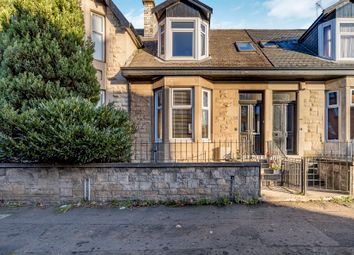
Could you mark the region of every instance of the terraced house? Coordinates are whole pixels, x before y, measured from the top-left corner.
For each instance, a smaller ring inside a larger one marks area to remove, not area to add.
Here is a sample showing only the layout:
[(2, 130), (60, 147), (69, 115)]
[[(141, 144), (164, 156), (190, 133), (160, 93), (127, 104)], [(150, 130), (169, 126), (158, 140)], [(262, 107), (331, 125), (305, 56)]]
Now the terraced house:
[(168, 0), (156, 6), (154, 0), (143, 0), (144, 10), (144, 29), (134, 29), (111, 0), (100, 1), (84, 0), (83, 5), (87, 35), (95, 42), (94, 64), (102, 87), (101, 104), (111, 103), (128, 110), (137, 127), (134, 159), (138, 161), (233, 161), (260, 158), (273, 155), (292, 156), (304, 156), (317, 155), (326, 151), (338, 154), (352, 154), (354, 134), (354, 1), (343, 0), (326, 9), (307, 30), (273, 30), (239, 29), (235, 30), (211, 29), (210, 24), (214, 9), (197, 0)]

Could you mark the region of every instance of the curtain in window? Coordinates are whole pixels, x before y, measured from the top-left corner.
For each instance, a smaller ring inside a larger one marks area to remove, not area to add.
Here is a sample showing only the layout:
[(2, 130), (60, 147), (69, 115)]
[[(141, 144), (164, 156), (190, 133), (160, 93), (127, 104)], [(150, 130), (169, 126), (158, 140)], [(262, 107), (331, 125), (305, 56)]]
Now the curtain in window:
[(328, 26), (324, 28), (324, 43), (323, 47), (324, 51), (324, 56), (330, 58), (332, 57), (332, 35), (331, 26)]
[(341, 39), (341, 57), (344, 58), (354, 58), (354, 23), (343, 23), (340, 25)]
[(341, 38), (341, 57), (344, 58), (354, 58), (354, 35), (342, 35)]

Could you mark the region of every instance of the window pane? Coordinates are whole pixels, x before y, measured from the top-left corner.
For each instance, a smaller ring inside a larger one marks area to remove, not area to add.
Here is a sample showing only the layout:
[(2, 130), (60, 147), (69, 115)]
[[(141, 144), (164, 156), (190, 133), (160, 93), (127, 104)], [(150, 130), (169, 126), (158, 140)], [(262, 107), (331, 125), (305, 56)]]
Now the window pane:
[(192, 102), (191, 97), (191, 90), (174, 90), (173, 93), (173, 105), (176, 106), (191, 106)]
[(173, 32), (173, 56), (176, 57), (193, 57), (193, 33), (191, 32)]
[(248, 107), (246, 106), (241, 106), (241, 132), (248, 132)]
[(158, 91), (160, 92), (157, 92), (158, 100), (157, 98), (157, 103), (158, 105), (156, 106), (161, 107), (162, 107), (163, 98), (162, 95), (162, 91)]
[(174, 109), (173, 112), (173, 125), (172, 129), (173, 138), (192, 138), (192, 110), (190, 109)]
[(351, 33), (352, 31), (354, 34), (354, 23), (341, 23), (340, 26), (340, 31), (343, 32), (347, 32)]
[(202, 56), (206, 55), (206, 35), (203, 33), (201, 33), (201, 54)]
[(327, 124), (328, 130), (327, 129), (328, 135), (328, 140), (336, 140), (339, 138), (339, 134), (338, 130), (339, 126), (339, 119), (338, 108), (334, 108), (332, 109), (328, 109), (328, 126)]
[(172, 22), (172, 28), (177, 29), (194, 29), (194, 22)]
[(102, 35), (97, 33), (93, 33), (92, 36), (92, 40), (94, 44), (94, 53), (93, 55), (94, 59), (99, 60), (103, 60), (103, 37)]
[(161, 109), (157, 111), (157, 122), (158, 120), (157, 125), (157, 139), (162, 140), (162, 132), (163, 134), (162, 127), (162, 109)]
[(93, 14), (92, 17), (92, 31), (96, 32), (103, 33), (104, 28), (103, 23), (103, 18), (104, 17)]
[(209, 138), (209, 111), (207, 110), (203, 110), (202, 115), (202, 138), (207, 139)]
[(160, 44), (161, 42), (160, 46), (161, 44), (161, 49), (159, 50), (161, 50), (160, 54), (163, 55), (165, 54), (165, 32), (163, 33), (161, 33)]
[(324, 56), (330, 58), (332, 54), (332, 43), (331, 36), (332, 38), (331, 26), (328, 26), (324, 28), (324, 43), (323, 47), (324, 51)]
[(352, 90), (352, 93), (351, 102), (354, 106), (354, 90)]
[(202, 24), (201, 27), (201, 31), (204, 33), (206, 33), (206, 26)]
[(351, 128), (350, 126), (351, 137), (350, 135), (351, 139), (354, 139), (354, 107), (351, 107), (351, 111), (350, 122)]
[(337, 96), (337, 92), (332, 92), (328, 93), (328, 98), (329, 102), (328, 102), (330, 106), (337, 105), (338, 103)]
[(255, 49), (251, 43), (249, 42), (237, 42), (236, 44), (239, 51), (254, 51)]
[(105, 90), (101, 90), (100, 93), (100, 98), (99, 105), (101, 106), (105, 105), (106, 101), (106, 91)]
[(207, 91), (203, 91), (203, 107), (209, 107), (209, 93)]
[(342, 35), (341, 38), (341, 57), (344, 58), (354, 58), (354, 36), (348, 35)]
[(258, 134), (261, 132), (261, 106), (258, 104), (254, 106), (254, 116), (253, 131)]

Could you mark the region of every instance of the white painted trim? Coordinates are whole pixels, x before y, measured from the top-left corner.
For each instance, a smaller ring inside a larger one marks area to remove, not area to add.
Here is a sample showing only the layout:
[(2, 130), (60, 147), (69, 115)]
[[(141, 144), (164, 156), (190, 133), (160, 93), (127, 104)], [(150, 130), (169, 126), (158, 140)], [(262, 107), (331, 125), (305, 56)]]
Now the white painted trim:
[[(90, 21), (91, 27), (91, 40), (93, 37), (93, 33), (96, 33), (102, 35), (103, 39), (102, 52), (102, 59), (93, 59), (97, 61), (105, 62), (106, 56), (106, 36), (106, 30), (105, 32), (106, 27), (105, 20), (105, 16), (92, 11), (90, 16), (91, 22)], [(93, 30), (93, 16), (96, 16), (102, 19), (102, 26), (103, 24), (102, 32), (94, 31)]]
[[(211, 108), (212, 110), (211, 104), (212, 100), (211, 99), (211, 90), (207, 89), (202, 89), (202, 97), (201, 95), (202, 112), (201, 116), (203, 119), (203, 111), (206, 110), (208, 111), (208, 137), (206, 138), (201, 137), (203, 141), (210, 141), (211, 139), (211, 128), (212, 124), (211, 119)], [(206, 106), (204, 106), (204, 97), (203, 97), (205, 92), (207, 93), (208, 97), (208, 105)], [(203, 120), (201, 123), (203, 124)]]
[[(174, 17), (172, 18), (167, 18), (159, 23), (158, 49), (158, 56), (164, 60), (185, 61), (202, 60), (208, 58), (209, 54), (209, 24), (201, 19), (200, 18), (180, 17), (176, 18)], [(193, 32), (193, 40), (192, 44), (193, 48), (193, 56), (189, 57), (187, 56), (183, 57), (173, 56), (173, 32)], [(206, 28), (206, 51), (205, 55), (201, 55), (201, 49), (202, 45), (201, 38), (201, 27), (202, 23)], [(194, 28), (186, 28), (184, 29), (172, 28), (172, 22), (194, 22)], [(161, 47), (161, 25), (165, 24), (165, 55), (160, 55)]]
[[(195, 131), (194, 114), (194, 92), (193, 88), (174, 88), (170, 89), (170, 105), (169, 110), (170, 118), (169, 129), (170, 137), (170, 141), (179, 142), (184, 141), (189, 142), (187, 141), (193, 142), (194, 138)], [(192, 111), (192, 138), (174, 138), (173, 135), (173, 110), (176, 109), (191, 109)], [(179, 90), (189, 90), (191, 94), (191, 105), (179, 106), (174, 106), (174, 99), (173, 95), (174, 91), (178, 91)]]
[(354, 58), (342, 58), (341, 55), (341, 38), (342, 34), (346, 35), (350, 35), (354, 36), (354, 33), (341, 33), (340, 26), (342, 24), (350, 24), (350, 23), (354, 24), (354, 19), (352, 18), (337, 18), (336, 21), (337, 25), (337, 29), (338, 33), (337, 34), (337, 38), (336, 38), (338, 41), (336, 49), (337, 53), (337, 60), (342, 61), (354, 61)]
[[(318, 48), (319, 56), (323, 58), (331, 60), (335, 60), (337, 55), (336, 42), (337, 41), (338, 41), (336, 34), (337, 29), (335, 20), (330, 20), (330, 21), (323, 23), (318, 26)], [(332, 50), (330, 59), (325, 56), (324, 55), (324, 28), (330, 26), (331, 28), (331, 50)]]

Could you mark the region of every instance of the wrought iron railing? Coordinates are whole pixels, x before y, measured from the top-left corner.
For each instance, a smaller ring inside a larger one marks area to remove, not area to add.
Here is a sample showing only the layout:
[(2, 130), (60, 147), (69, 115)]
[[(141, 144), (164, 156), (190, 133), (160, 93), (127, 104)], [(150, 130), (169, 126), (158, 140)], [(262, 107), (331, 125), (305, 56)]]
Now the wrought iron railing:
[(326, 142), (328, 143), (324, 143), (322, 147), (323, 147), (321, 153), (320, 151), (319, 155), (324, 158), (339, 159), (346, 159), (346, 160), (354, 162), (354, 142)]
[(132, 155), (132, 162), (141, 163), (171, 163), (175, 162), (182, 163), (222, 162), (237, 162), (254, 161), (259, 160), (261, 156), (254, 155), (253, 148), (253, 144), (248, 142), (230, 141), (226, 140), (222, 141), (198, 141), (194, 142), (188, 141), (182, 141), (157, 143), (145, 142), (136, 142), (133, 144)]

